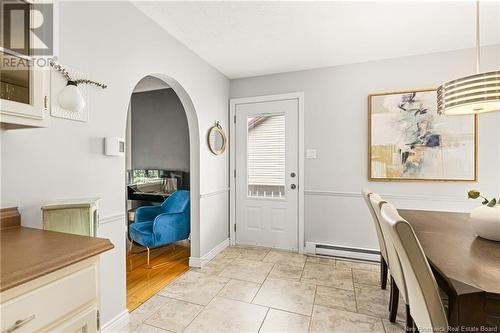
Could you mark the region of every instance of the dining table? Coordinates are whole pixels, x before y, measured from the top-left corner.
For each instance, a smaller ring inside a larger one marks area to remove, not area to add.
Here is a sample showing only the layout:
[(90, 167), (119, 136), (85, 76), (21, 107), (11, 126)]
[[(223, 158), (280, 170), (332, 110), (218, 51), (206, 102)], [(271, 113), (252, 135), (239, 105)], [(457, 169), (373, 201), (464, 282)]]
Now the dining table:
[(421, 210), (399, 209), (400, 215), (409, 222), (413, 228), (432, 269), (437, 282), (440, 288), (447, 296), (447, 311), (450, 332), (500, 332), (500, 242), (485, 239), (477, 236), (472, 227), (469, 214), (457, 212), (431, 211)]

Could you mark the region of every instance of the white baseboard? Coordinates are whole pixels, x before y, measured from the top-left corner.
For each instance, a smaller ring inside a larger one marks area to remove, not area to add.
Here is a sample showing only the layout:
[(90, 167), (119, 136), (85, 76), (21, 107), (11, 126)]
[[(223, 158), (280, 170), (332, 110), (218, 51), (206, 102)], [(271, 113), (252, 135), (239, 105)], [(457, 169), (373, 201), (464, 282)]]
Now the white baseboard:
[(200, 258), (198, 257), (190, 257), (189, 260), (189, 266), (194, 267), (202, 267), (205, 265), (218, 254), (224, 250), (225, 248), (229, 246), (229, 238), (227, 238), (216, 246), (210, 251), (206, 254)]
[(365, 260), (369, 261), (380, 262), (380, 251), (371, 249), (357, 248), (328, 244), (319, 243), (311, 242), (306, 242), (306, 253), (312, 255), (332, 256), (333, 257), (350, 259), (361, 260)]
[(202, 266), (202, 259), (198, 257), (190, 257), (189, 260), (189, 266), (192, 267), (201, 268)]
[(113, 333), (120, 332), (129, 322), (129, 314), (128, 310), (124, 310), (118, 315), (103, 325), (102, 324), (101, 331), (103, 333)]
[(304, 249), (305, 254), (314, 255), (316, 255), (316, 243), (308, 242), (306, 242)]

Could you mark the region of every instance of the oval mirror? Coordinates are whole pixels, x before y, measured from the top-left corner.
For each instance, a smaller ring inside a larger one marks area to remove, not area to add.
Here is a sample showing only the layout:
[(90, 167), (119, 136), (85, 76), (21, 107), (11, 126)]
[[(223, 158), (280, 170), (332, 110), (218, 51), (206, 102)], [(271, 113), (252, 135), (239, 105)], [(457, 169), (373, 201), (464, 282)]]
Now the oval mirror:
[(213, 154), (218, 155), (222, 154), (225, 151), (227, 143), (227, 139), (225, 134), (222, 128), (219, 123), (218, 121), (214, 126), (210, 128), (208, 135), (208, 144), (210, 149)]

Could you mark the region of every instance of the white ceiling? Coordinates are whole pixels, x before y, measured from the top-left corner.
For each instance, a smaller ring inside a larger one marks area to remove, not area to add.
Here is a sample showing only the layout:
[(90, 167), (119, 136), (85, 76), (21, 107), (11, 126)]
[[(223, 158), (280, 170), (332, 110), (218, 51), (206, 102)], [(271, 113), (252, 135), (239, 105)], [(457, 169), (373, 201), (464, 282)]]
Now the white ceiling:
[[(157, 2), (133, 2), (137, 7), (176, 38), (230, 78), (236, 78), (361, 62), (474, 47), (475, 1), (379, 1), (363, 2), (341, 1), (331, 2), (307, 1), (294, 2), (272, 1), (191, 1)], [(482, 1), (481, 6), (482, 45), (500, 44), (500, 1)]]

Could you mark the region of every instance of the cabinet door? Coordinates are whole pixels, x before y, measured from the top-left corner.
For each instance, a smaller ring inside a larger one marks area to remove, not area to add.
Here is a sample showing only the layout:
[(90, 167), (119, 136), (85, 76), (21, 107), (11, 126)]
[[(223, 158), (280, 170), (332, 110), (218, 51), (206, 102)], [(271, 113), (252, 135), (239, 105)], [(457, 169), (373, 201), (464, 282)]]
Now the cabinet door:
[[(16, 72), (2, 69), (1, 94), (0, 122), (30, 126), (46, 126), (49, 112), (49, 97), (50, 73), (49, 69), (46, 69), (27, 67), (24, 75), (20, 74), (17, 76), (25, 76), (29, 77), (29, 81), (25, 83), (28, 86), (24, 87), (16, 86), (3, 80), (8, 76), (4, 73)], [(0, 61), (8, 56), (5, 52), (0, 52)], [(16, 100), (15, 95), (21, 95)], [(20, 90), (26, 90), (27, 94)], [(18, 72), (23, 72), (19, 69)]]
[(93, 224), (91, 209), (90, 207), (72, 208), (61, 209), (43, 210), (43, 219), (44, 229), (54, 231), (87, 236), (95, 236), (95, 228)]
[(62, 324), (52, 329), (47, 330), (56, 333), (93, 333), (99, 331), (98, 324), (98, 311), (96, 307), (92, 307), (81, 312), (70, 319), (66, 321)]
[(82, 309), (97, 305), (98, 297), (98, 267), (94, 264), (83, 268), (52, 281), (46, 280), (39, 283), (43, 285), (29, 291), (19, 290), (19, 295), (5, 301), (0, 306), (0, 331), (4, 332), (16, 327), (18, 322), (23, 324), (16, 332), (39, 332), (45, 327), (55, 326), (59, 322), (69, 317), (75, 317), (72, 313), (80, 313)]
[(8, 40), (0, 40), (0, 67), (1, 71), (0, 82), (0, 122), (8, 124), (32, 126), (45, 126), (48, 118), (50, 79), (50, 70), (47, 57), (43, 57), (33, 54), (34, 40), (30, 29), (33, 25), (34, 13), (31, 9), (32, 4), (27, 1), (19, 1), (15, 10), (6, 11), (5, 18), (13, 21), (8, 25), (9, 29), (4, 36), (9, 36)]

